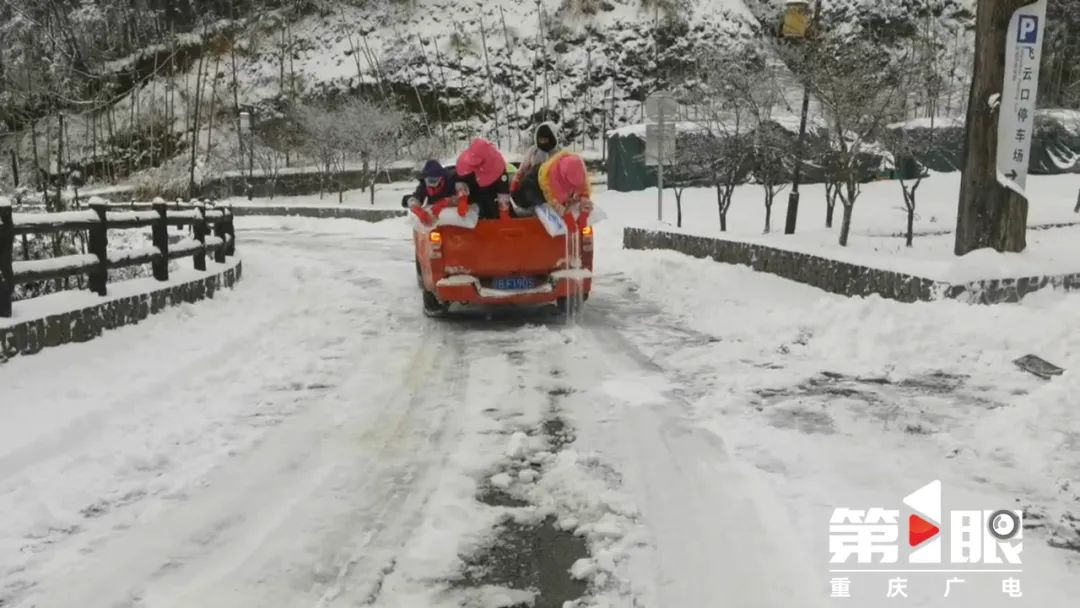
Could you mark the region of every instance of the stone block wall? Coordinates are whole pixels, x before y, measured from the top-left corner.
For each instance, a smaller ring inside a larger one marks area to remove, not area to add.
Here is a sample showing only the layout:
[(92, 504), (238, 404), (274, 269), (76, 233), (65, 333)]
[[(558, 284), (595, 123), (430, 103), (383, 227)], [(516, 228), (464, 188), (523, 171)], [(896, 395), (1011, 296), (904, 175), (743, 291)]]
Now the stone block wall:
[(0, 327), (0, 364), (18, 355), (33, 355), (44, 349), (74, 342), (85, 342), (100, 336), (104, 331), (137, 323), (172, 306), (212, 298), (218, 290), (233, 287), (241, 278), (243, 264), (237, 259), (236, 262), (213, 274), (184, 283), (165, 286), (147, 293), (117, 298), (104, 298), (101, 303), (75, 310), (55, 314), (5, 327)]
[(627, 227), (624, 231), (624, 248), (637, 250), (666, 249), (699, 258), (708, 258), (719, 262), (749, 266), (755, 270), (816, 287), (828, 292), (848, 296), (864, 296), (875, 295), (903, 302), (933, 301), (943, 299), (952, 299), (975, 304), (1015, 303), (1030, 293), (1049, 287), (1066, 290), (1080, 290), (1080, 273), (1063, 275), (993, 279), (961, 284), (952, 284), (908, 274), (863, 266), (803, 253), (789, 251), (762, 245), (663, 231)]

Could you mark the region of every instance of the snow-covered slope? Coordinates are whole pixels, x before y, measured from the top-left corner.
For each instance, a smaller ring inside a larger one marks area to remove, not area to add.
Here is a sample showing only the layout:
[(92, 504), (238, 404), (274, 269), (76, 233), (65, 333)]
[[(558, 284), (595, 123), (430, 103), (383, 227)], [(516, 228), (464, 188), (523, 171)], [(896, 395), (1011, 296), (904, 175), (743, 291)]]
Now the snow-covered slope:
[(608, 124), (637, 119), (637, 99), (679, 74), (706, 45), (721, 45), (747, 39), (755, 30), (753, 15), (742, 0), (689, 0), (678, 12), (669, 12), (657, 4), (635, 0), (566, 0), (529, 3), (500, 0), (483, 3), (420, 0), (406, 5), (380, 4), (364, 8), (348, 8), (307, 16), (290, 28), (295, 52), (282, 70), (281, 54), (271, 41), (253, 38), (252, 59), (244, 66), (247, 101), (256, 103), (283, 92), (282, 75), (296, 74), (299, 88), (306, 93), (327, 93), (377, 85), (411, 107), (450, 122), (469, 120), (493, 137), (496, 124), (527, 130), (535, 114), (548, 105), (564, 123), (569, 123), (572, 131), (588, 130), (597, 135), (603, 127), (602, 108), (614, 113)]

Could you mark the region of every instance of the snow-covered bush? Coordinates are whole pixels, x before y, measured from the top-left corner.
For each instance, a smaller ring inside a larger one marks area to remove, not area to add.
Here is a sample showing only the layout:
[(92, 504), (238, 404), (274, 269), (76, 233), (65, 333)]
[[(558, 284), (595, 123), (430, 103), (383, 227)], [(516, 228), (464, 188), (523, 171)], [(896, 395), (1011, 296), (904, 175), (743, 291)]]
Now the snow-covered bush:
[[(143, 171), (135, 175), (132, 180), (134, 187), (133, 198), (137, 200), (150, 200), (156, 197), (161, 197), (167, 200), (174, 200), (188, 197), (190, 173), (190, 159), (183, 154), (168, 160), (160, 166)], [(198, 157), (195, 175), (197, 187), (202, 184), (204, 177), (202, 157)]]

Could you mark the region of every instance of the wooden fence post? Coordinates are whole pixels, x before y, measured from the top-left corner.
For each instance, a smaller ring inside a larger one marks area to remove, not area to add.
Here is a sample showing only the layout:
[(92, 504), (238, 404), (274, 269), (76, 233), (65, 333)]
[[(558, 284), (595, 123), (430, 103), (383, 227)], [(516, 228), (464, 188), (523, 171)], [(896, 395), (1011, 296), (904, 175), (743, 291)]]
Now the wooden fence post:
[(226, 230), (226, 209), (220, 206), (221, 216), (214, 225), (214, 236), (222, 240), (223, 245), (215, 250), (214, 257), (214, 261), (220, 264), (226, 262), (226, 249), (228, 242), (228, 238)]
[(193, 257), (195, 270), (202, 271), (206, 271), (206, 263), (205, 248), (207, 228), (205, 201), (195, 201), (194, 204), (199, 217), (193, 225), (193, 233), (194, 239), (200, 243), (203, 247), (195, 252)]
[[(175, 203), (177, 208), (182, 208), (185, 202), (182, 198), (177, 198)], [(178, 231), (183, 232), (186, 230), (187, 226), (183, 224), (179, 224), (176, 226)]]
[(15, 189), (18, 189), (20, 185), (19, 172), (19, 167), (18, 158), (15, 149), (11, 149), (10, 152), (10, 156), (12, 171), (14, 186)]
[(225, 224), (225, 233), (227, 237), (225, 249), (226, 256), (231, 256), (235, 255), (235, 241), (234, 216), (231, 205), (223, 209), (225, 216), (223, 220)]
[(99, 295), (104, 296), (107, 292), (108, 263), (107, 218), (108, 203), (95, 201), (90, 204), (91, 210), (97, 215), (97, 222), (89, 228), (88, 252), (98, 258), (98, 266), (89, 272), (89, 288)]
[(152, 263), (153, 277), (159, 281), (167, 281), (169, 277), (169, 244), (167, 218), (167, 202), (153, 202), (153, 209), (158, 215), (152, 227), (152, 238), (153, 246), (159, 250), (161, 256), (154, 259)]
[(12, 209), (9, 202), (5, 200), (0, 200), (0, 317), (7, 318), (12, 317), (12, 297), (14, 285), (13, 260), (14, 228)]

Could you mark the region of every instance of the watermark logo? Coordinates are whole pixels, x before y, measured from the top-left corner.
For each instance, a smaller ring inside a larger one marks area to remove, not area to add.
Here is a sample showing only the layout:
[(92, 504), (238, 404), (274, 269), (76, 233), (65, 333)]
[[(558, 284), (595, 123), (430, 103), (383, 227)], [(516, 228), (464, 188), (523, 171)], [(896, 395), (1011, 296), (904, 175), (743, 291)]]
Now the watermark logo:
[(937, 585), (943, 581), (944, 598), (956, 595), (956, 586), (967, 582), (960, 574), (1003, 575), (1002, 592), (1011, 597), (1022, 597), (1020, 585), (1023, 521), (1023, 511), (1007, 509), (943, 511), (941, 481), (933, 481), (902, 499), (903, 508), (892, 509), (881, 507), (863, 509), (835, 508), (829, 522), (830, 580), (831, 598), (850, 598), (857, 575), (905, 575), (889, 578), (886, 598), (907, 598), (911, 575), (918, 575), (922, 584), (930, 584), (929, 579), (938, 578)]

